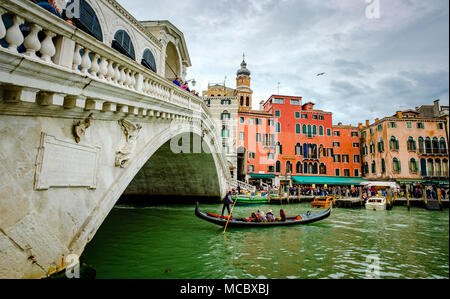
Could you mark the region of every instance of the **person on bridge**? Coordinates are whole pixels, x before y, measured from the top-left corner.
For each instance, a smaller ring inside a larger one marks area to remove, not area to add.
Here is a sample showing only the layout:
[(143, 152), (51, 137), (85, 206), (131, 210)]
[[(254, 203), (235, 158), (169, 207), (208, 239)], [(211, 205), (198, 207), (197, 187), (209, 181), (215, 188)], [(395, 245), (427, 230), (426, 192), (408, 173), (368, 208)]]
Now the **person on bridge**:
[(225, 198), (223, 202), (222, 214), (221, 215), (223, 218), (225, 209), (226, 207), (228, 211), (228, 215), (231, 216), (230, 208), (229, 205), (234, 203), (232, 199), (232, 193), (233, 192), (229, 191)]

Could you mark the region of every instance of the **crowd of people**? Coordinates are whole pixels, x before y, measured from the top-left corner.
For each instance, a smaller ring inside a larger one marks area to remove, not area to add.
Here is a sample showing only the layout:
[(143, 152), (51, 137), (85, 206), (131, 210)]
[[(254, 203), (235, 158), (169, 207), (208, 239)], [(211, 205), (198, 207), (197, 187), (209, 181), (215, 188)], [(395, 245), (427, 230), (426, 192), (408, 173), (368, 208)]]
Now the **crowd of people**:
[(190, 93), (194, 96), (195, 96), (199, 97), (199, 92), (198, 92), (194, 90), (190, 90), (189, 85), (190, 84), (186, 81), (183, 82), (180, 78), (177, 77), (173, 82), (176, 85)]

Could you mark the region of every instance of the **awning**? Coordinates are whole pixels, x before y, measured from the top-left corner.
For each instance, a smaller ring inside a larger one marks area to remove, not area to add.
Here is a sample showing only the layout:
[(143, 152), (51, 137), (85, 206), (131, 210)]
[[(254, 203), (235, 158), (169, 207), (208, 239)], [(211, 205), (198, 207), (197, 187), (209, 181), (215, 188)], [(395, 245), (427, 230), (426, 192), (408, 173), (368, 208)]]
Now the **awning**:
[(400, 184), (420, 184), (426, 181), (423, 180), (417, 179), (396, 179), (396, 181)]
[(429, 185), (436, 186), (447, 186), (449, 185), (449, 181), (445, 180), (424, 180), (422, 184), (424, 185), (431, 186)]
[(397, 179), (396, 181), (401, 184), (419, 184), (426, 185), (443, 186), (447, 186), (449, 185), (449, 181), (445, 180), (429, 180), (411, 179)]
[(275, 175), (273, 174), (250, 174), (251, 179), (252, 178), (259, 179), (271, 179), (275, 178)]
[(292, 180), (293, 179), (295, 183), (302, 184), (308, 184), (308, 185), (312, 184), (325, 185), (325, 184), (330, 185), (358, 185), (367, 180), (361, 179), (363, 178), (349, 177), (334, 177), (312, 176), (292, 176)]

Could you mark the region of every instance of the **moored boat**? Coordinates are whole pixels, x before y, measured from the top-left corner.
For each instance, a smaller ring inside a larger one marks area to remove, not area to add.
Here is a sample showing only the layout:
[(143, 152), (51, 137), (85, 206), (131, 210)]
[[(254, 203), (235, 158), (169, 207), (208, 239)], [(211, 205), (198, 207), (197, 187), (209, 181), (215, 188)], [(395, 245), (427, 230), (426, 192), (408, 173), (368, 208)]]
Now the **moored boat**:
[(376, 196), (369, 198), (366, 203), (365, 206), (367, 210), (386, 210), (386, 198), (382, 196)]
[(227, 222), (228, 222), (228, 227), (233, 227), (237, 228), (242, 227), (256, 227), (260, 228), (265, 227), (284, 226), (303, 225), (312, 223), (328, 218), (331, 214), (332, 209), (331, 207), (323, 212), (311, 214), (310, 212), (300, 215), (292, 217), (286, 217), (286, 221), (262, 222), (248, 222), (243, 218), (232, 218), (228, 221), (228, 218), (229, 217), (224, 217), (210, 213), (200, 211), (197, 202), (195, 210), (195, 215), (201, 219), (220, 226), (225, 226)]
[(257, 205), (264, 204), (268, 204), (269, 202), (269, 200), (267, 196), (252, 196), (238, 195), (240, 196), (236, 196), (232, 197), (233, 201), (236, 201), (236, 205), (239, 206)]
[(311, 201), (311, 205), (312, 207), (321, 208), (328, 208), (332, 205), (333, 201), (333, 196), (319, 196), (321, 197), (316, 197), (312, 203)]

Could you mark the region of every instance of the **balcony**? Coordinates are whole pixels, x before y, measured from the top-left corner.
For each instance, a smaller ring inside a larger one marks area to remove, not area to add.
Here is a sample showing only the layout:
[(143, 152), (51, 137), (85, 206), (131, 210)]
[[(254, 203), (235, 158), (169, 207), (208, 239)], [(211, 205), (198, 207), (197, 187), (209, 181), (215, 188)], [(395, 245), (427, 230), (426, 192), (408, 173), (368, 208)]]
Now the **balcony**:
[[(0, 47), (1, 84), (9, 98), (24, 102), (35, 102), (41, 105), (58, 105), (67, 109), (76, 108), (106, 112), (126, 113), (130, 115), (192, 120), (198, 118), (205, 122), (210, 129), (214, 127), (211, 118), (211, 113), (202, 100), (179, 88), (163, 77), (157, 74), (70, 24), (36, 5), (31, 1), (2, 0), (0, 6), (0, 14), (7, 14), (13, 25), (6, 29), (4, 22), (0, 18), (0, 38), (4, 38), (8, 48)], [(20, 28), (23, 23), (31, 29), (25, 37)], [(19, 45), (25, 49), (23, 53), (18, 52)], [(40, 93), (48, 95), (41, 101)], [(36, 73), (42, 74), (36, 77)]]
[(429, 148), (419, 148), (418, 153), (421, 156), (448, 156), (448, 151), (447, 149)]

